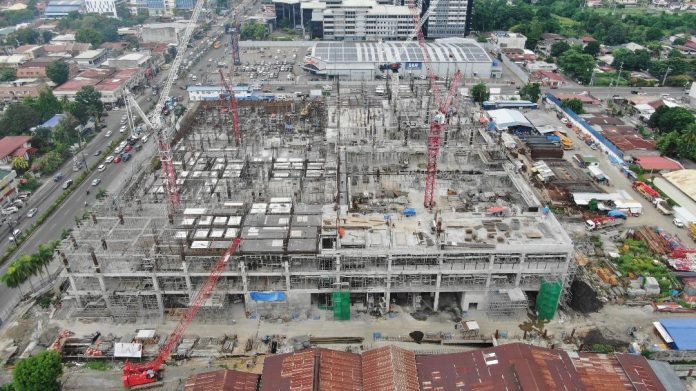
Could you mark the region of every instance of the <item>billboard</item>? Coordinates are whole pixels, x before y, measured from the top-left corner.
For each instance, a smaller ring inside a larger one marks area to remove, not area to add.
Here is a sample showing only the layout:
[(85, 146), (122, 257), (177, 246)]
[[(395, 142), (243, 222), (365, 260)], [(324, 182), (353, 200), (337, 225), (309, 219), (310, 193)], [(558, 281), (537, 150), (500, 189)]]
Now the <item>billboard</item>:
[(406, 62), (405, 65), (405, 70), (409, 71), (410, 70), (421, 70), (422, 68), (422, 63), (420, 62)]

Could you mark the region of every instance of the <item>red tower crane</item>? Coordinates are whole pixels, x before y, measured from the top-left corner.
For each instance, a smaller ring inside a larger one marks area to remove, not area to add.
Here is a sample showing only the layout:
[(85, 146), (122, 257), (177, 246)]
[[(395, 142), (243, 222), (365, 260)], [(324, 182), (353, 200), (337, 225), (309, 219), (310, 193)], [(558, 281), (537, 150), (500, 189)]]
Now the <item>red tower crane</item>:
[(437, 171), (437, 161), (439, 154), (442, 132), (447, 122), (449, 111), (453, 104), (458, 86), (462, 76), (458, 69), (454, 74), (447, 95), (443, 98), (439, 88), (436, 82), (438, 78), (432, 70), (431, 61), (425, 42), (425, 38), (422, 29), (420, 21), (420, 13), (413, 2), (409, 6), (413, 19), (419, 44), (421, 48), (423, 59), (433, 95), (434, 96), (438, 111), (430, 123), (430, 129), (427, 138), (427, 159), (426, 178), (424, 200), (424, 207), (431, 208), (434, 204), (434, 199)]
[(241, 134), (239, 126), (237, 104), (234, 92), (230, 87), (227, 82), (225, 78), (221, 68), (219, 70), (219, 74), (224, 87), (228, 94), (229, 98), (229, 110), (232, 117), (233, 133), (233, 138), (237, 147), (240, 145), (241, 138)]
[(161, 369), (162, 365), (179, 342), (183, 334), (195, 317), (201, 306), (209, 297), (228, 261), (234, 254), (242, 239), (236, 238), (217, 262), (211, 271), (209, 276), (201, 287), (184, 313), (177, 326), (168, 338), (156, 357), (151, 361), (143, 364), (139, 364), (128, 362), (124, 365), (122, 378), (123, 384), (126, 388), (132, 388), (142, 386), (157, 382), (161, 379)]

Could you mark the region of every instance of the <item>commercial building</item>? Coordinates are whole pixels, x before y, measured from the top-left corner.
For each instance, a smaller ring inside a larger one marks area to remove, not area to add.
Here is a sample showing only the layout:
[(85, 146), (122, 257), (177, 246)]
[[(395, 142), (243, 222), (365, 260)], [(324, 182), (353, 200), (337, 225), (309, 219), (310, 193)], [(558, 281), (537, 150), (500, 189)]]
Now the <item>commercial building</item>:
[(48, 88), (47, 84), (43, 81), (36, 78), (23, 78), (12, 81), (0, 83), (0, 100), (7, 102), (8, 101), (15, 101), (20, 100), (25, 97), (38, 97), (41, 91)]
[(85, 7), (84, 12), (89, 13), (94, 13), (106, 15), (109, 15), (113, 17), (118, 17), (117, 12), (117, 5), (123, 0), (85, 0)]
[(101, 99), (104, 104), (108, 107), (119, 102), (122, 98), (124, 90), (133, 88), (143, 82), (145, 77), (145, 70), (141, 68), (126, 68), (118, 70), (111, 68), (97, 68), (85, 70), (72, 79), (54, 89), (54, 95), (59, 98), (65, 97), (70, 100), (73, 100), (78, 91), (86, 86), (92, 86), (102, 94)]
[(18, 187), (19, 183), (17, 179), (17, 174), (15, 170), (4, 169), (0, 169), (0, 205), (5, 205), (9, 200), (13, 199)]
[(88, 68), (93, 68), (97, 67), (103, 63), (107, 58), (107, 51), (103, 49), (97, 49), (95, 50), (88, 50), (81, 53), (74, 57), (75, 61), (81, 69)]
[(176, 21), (178, 22), (164, 23), (155, 23), (143, 25), (141, 29), (141, 38), (144, 43), (166, 43), (177, 44), (179, 41), (179, 35), (184, 33), (188, 21)]
[[(425, 76), (426, 72), (422, 50), (417, 42), (404, 43), (400, 42), (367, 42), (355, 43), (349, 42), (339, 43), (321, 42), (314, 45), (305, 60), (304, 69), (314, 74), (332, 76), (339, 76), (343, 79), (352, 80), (373, 80), (376, 76), (384, 74), (380, 67), (396, 64), (400, 66), (399, 72), (404, 75), (410, 75), (414, 77)], [(471, 39), (449, 39), (426, 43), (433, 70), (436, 75), (443, 79), (450, 77), (458, 70), (467, 78), (477, 77), (484, 79), (490, 78), (494, 67), (494, 61), (480, 45)]]
[[(412, 33), (414, 26), (413, 17), (409, 7), (400, 2), (373, 0), (314, 0), (310, 1), (292, 0), (273, 0), (277, 24), (286, 24), (302, 29), (313, 38), (321, 38), (329, 40), (358, 40), (375, 39), (396, 40), (405, 38)], [(423, 26), (423, 32), (427, 38), (464, 37), (470, 33), (472, 0), (440, 0)], [(424, 0), (422, 6), (421, 16), (430, 6), (430, 0)]]
[(147, 68), (150, 64), (151, 60), (151, 56), (144, 52), (139, 52), (135, 53), (128, 53), (121, 56), (117, 58), (108, 60), (110, 66), (118, 69), (129, 68)]
[[(17, 72), (17, 78), (46, 78), (46, 67), (56, 61), (66, 61), (60, 58), (50, 57), (41, 57), (34, 60), (19, 65)], [(69, 78), (75, 76), (78, 71), (78, 67), (76, 63), (72, 61), (66, 62), (69, 70)]]
[(495, 32), (491, 34), (491, 41), (500, 49), (508, 48), (513, 49), (525, 49), (527, 37), (522, 34), (518, 33), (510, 32)]
[(54, 19), (61, 18), (67, 16), (71, 12), (83, 12), (85, 7), (85, 0), (50, 0), (46, 6), (44, 13), (44, 19)]

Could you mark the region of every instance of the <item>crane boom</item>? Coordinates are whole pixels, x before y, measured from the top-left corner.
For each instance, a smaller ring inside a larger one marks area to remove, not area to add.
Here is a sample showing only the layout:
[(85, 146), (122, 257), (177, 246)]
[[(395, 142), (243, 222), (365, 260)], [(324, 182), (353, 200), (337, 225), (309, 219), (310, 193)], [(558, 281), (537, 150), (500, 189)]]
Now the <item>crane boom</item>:
[[(153, 111), (151, 122), (159, 127), (156, 131), (163, 127), (161, 113), (169, 96), (172, 86), (176, 78), (190, 39), (195, 28), (200, 14), (206, 0), (198, 0), (195, 5), (191, 16), (181, 40), (178, 44), (179, 49), (173, 61), (167, 77), (167, 79), (163, 86), (158, 100)], [(169, 136), (168, 134), (164, 136), (166, 140)]]
[(230, 87), (227, 82), (221, 69), (219, 69), (219, 74), (224, 87), (227, 92), (229, 96), (229, 110), (232, 117), (233, 131), (233, 137), (236, 146), (240, 146), (241, 134), (238, 119), (238, 115), (236, 99), (234, 92)]
[(122, 378), (124, 386), (127, 388), (155, 382), (158, 380), (161, 367), (165, 361), (179, 342), (184, 333), (195, 317), (200, 308), (209, 297), (226, 265), (237, 249), (242, 240), (241, 238), (235, 238), (225, 252), (219, 259), (211, 271), (208, 277), (192, 300), (173, 332), (169, 336), (154, 360), (144, 364), (135, 364), (128, 362), (124, 365)]
[(151, 129), (154, 129), (154, 126), (147, 116), (141, 108), (130, 91), (126, 91), (124, 95), (128, 104), (129, 110), (134, 109), (138, 114), (146, 125)]

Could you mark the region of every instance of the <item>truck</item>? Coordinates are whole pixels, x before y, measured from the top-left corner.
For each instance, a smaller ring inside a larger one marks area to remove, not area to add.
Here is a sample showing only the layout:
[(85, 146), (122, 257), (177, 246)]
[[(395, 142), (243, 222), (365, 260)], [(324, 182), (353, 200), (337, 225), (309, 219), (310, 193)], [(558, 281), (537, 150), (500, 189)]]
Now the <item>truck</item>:
[(656, 198), (660, 198), (660, 194), (657, 191), (647, 184), (641, 181), (635, 181), (632, 185), (633, 189), (635, 190), (645, 198), (651, 202)]
[(598, 217), (586, 220), (585, 223), (585, 229), (588, 231), (592, 231), (605, 229), (610, 227), (617, 226), (623, 224), (623, 220), (619, 218), (607, 216), (605, 217)]
[(574, 149), (573, 142), (573, 141), (560, 131), (555, 131), (554, 134), (560, 138), (560, 142), (563, 149), (566, 150), (570, 150)]
[(672, 215), (674, 212), (672, 208), (667, 202), (667, 201), (661, 198), (655, 198), (652, 202), (658, 211), (664, 215)]
[(607, 183), (609, 182), (609, 178), (599, 167), (595, 165), (592, 165), (587, 167), (589, 172), (589, 174), (592, 178), (598, 182), (603, 183)]

